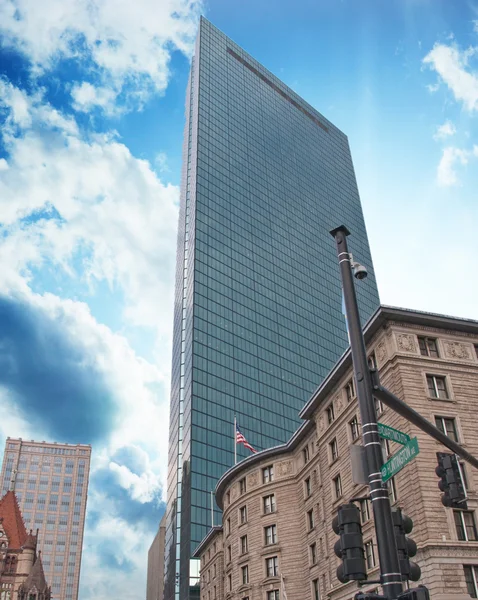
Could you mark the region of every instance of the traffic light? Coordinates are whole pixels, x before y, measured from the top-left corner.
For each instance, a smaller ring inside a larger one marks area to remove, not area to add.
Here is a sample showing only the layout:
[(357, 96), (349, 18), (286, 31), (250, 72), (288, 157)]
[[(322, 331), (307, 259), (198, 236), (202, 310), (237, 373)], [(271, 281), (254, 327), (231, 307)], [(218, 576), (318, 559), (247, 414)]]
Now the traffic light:
[(403, 593), (398, 596), (397, 600), (430, 600), (430, 596), (429, 591), (426, 587), (420, 586), (417, 588), (410, 589)]
[(400, 570), (403, 581), (409, 580), (416, 581), (421, 577), (421, 569), (415, 562), (408, 560), (417, 554), (417, 545), (413, 539), (407, 537), (407, 534), (411, 533), (413, 526), (413, 522), (411, 518), (403, 513), (400, 508), (396, 508), (392, 512), (397, 548), (400, 562)]
[(337, 577), (341, 583), (345, 583), (351, 580), (366, 580), (367, 576), (364, 547), (359, 509), (352, 503), (339, 506), (337, 515), (332, 522), (332, 527), (335, 533), (340, 536), (334, 547), (335, 554), (342, 559), (342, 563), (337, 569)]
[(466, 500), (467, 496), (460, 465), (456, 455), (447, 453), (437, 452), (438, 465), (435, 471), (440, 480), (438, 484), (439, 489), (444, 492), (441, 498), (442, 504), (446, 507), (462, 508), (466, 510), (467, 506)]

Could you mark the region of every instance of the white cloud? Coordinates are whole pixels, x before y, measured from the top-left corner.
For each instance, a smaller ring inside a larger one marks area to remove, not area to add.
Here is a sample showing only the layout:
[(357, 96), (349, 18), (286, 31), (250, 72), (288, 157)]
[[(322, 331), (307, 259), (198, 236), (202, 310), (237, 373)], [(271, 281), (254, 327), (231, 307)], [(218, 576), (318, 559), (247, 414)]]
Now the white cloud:
[(457, 165), (466, 166), (471, 158), (478, 157), (478, 146), (475, 145), (472, 150), (465, 150), (450, 146), (445, 148), (444, 148), (440, 162), (437, 171), (437, 178), (439, 186), (450, 186), (458, 184), (458, 179), (456, 169)]
[(88, 94), (82, 83), (78, 100), (78, 90), (73, 88), (76, 95), (75, 104), (80, 110), (86, 110), (82, 101), (86, 98), (90, 107), (95, 103), (104, 108), (109, 106), (107, 99), (112, 90), (119, 91), (125, 83), (129, 83), (138, 94), (137, 100), (143, 100), (149, 91), (162, 92), (166, 87), (169, 75), (169, 62), (172, 50), (177, 49), (190, 55), (201, 6), (200, 0), (137, 0), (133, 2), (119, 2), (115, 0), (15, 0), (3, 0), (0, 4), (0, 31), (4, 45), (9, 45), (21, 51), (32, 60), (35, 69), (40, 72), (52, 68), (58, 59), (71, 58), (84, 63), (85, 67), (99, 79), (98, 91)]
[(121, 113), (120, 107), (116, 104), (116, 100), (118, 92), (113, 89), (105, 87), (97, 87), (88, 82), (83, 82), (80, 84), (75, 84), (72, 89), (71, 93), (73, 100), (73, 107), (80, 112), (87, 112), (96, 106), (101, 108), (108, 114), (112, 116), (116, 116)]
[(466, 108), (471, 111), (478, 110), (478, 71), (473, 71), (469, 65), (469, 59), (476, 52), (477, 48), (471, 48), (461, 52), (456, 45), (435, 44), (433, 48), (424, 59), (423, 62), (435, 71), (452, 92), (458, 101), (462, 101)]
[(439, 88), (440, 87), (438, 83), (436, 84), (429, 84), (426, 86), (430, 93), (435, 93)]
[(454, 125), (451, 121), (447, 120), (445, 123), (437, 127), (436, 133), (433, 136), (435, 140), (439, 140), (444, 139), (455, 134), (456, 133), (456, 129)]
[[(0, 173), (0, 207), (3, 223), (10, 235), (1, 240), (0, 252), (14, 259), (9, 268), (3, 269), (0, 279), (17, 278), (30, 266), (52, 261), (73, 274), (72, 260), (79, 251), (84, 253), (85, 277), (91, 282), (106, 281), (112, 289), (119, 286), (126, 298), (125, 314), (132, 324), (153, 327), (167, 341), (170, 336), (177, 216), (178, 188), (161, 182), (147, 161), (135, 158), (113, 135), (96, 135), (86, 139), (82, 138), (75, 123), (42, 102), (40, 96), (22, 98), (7, 86), (9, 115), (4, 137), (9, 156)], [(19, 220), (54, 207), (62, 219), (40, 219), (27, 224)], [(15, 134), (14, 127), (20, 127), (20, 135)], [(13, 105), (23, 107), (18, 111)]]

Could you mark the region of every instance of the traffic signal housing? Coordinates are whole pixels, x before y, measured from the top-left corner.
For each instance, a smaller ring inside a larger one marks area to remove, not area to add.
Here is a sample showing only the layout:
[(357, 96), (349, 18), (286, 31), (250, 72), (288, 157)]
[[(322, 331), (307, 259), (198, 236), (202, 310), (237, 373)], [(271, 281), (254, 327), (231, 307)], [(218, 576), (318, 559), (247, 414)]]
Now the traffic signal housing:
[(341, 583), (345, 583), (351, 580), (367, 580), (367, 574), (363, 538), (361, 525), (360, 512), (355, 504), (349, 503), (338, 507), (338, 513), (332, 522), (332, 527), (335, 533), (340, 536), (334, 547), (334, 552), (343, 562), (337, 569), (337, 577)]
[(417, 554), (417, 546), (414, 540), (408, 537), (407, 534), (411, 533), (413, 529), (413, 522), (411, 518), (403, 513), (400, 508), (392, 509), (392, 513), (396, 543), (400, 562), (400, 570), (403, 581), (409, 580), (416, 581), (421, 577), (421, 568), (415, 563), (409, 559)]
[(460, 466), (456, 455), (447, 453), (437, 452), (437, 457), (438, 465), (435, 470), (436, 474), (440, 479), (438, 486), (443, 493), (441, 497), (442, 504), (446, 507), (467, 509), (467, 505), (466, 501), (467, 497), (466, 491)]

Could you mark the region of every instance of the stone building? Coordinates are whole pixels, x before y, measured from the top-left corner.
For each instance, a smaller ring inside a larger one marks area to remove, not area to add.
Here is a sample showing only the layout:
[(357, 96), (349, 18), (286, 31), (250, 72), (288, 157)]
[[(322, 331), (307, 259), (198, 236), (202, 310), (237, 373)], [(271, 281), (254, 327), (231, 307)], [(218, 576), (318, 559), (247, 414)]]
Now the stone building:
[[(223, 510), (223, 525), (212, 529), (194, 553), (201, 560), (201, 600), (279, 600), (286, 592), (287, 600), (350, 600), (357, 591), (357, 583), (340, 584), (335, 573), (339, 561), (332, 549), (337, 538), (330, 525), (339, 505), (354, 497), (367, 496), (367, 487), (352, 482), (349, 446), (361, 443), (361, 427), (352, 374), (351, 356), (347, 350), (300, 413), (304, 422), (288, 443), (263, 451), (244, 460), (225, 473), (216, 487), (216, 502)], [(478, 322), (381, 306), (366, 325), (365, 337), (371, 363), (377, 366), (382, 384), (472, 453), (478, 455), (477, 417), (478, 407)], [(453, 600), (478, 596), (478, 539), (475, 514), (478, 506), (478, 475), (469, 465), (463, 464), (468, 494), (468, 510), (446, 509), (441, 503), (436, 473), (436, 452), (448, 450), (386, 407), (376, 403), (380, 421), (419, 439), (419, 455), (388, 482), (392, 503), (401, 507), (414, 521), (413, 539), (419, 544), (416, 559), (422, 570), (421, 583), (428, 587), (434, 600)], [(360, 503), (369, 580), (378, 579), (378, 556), (370, 502), (365, 500)], [(398, 444), (383, 440), (384, 455), (388, 457), (400, 448)], [(362, 590), (372, 590), (376, 587), (368, 584)]]
[(146, 600), (163, 600), (164, 588), (164, 571), (165, 549), (166, 521), (166, 513), (161, 520), (157, 533), (149, 549), (148, 554), (147, 582), (146, 593)]
[(27, 533), (16, 496), (13, 491), (8, 491), (0, 501), (0, 600), (50, 600), (51, 594), (45, 579), (40, 552), (37, 555), (37, 535), (33, 535), (32, 531)]

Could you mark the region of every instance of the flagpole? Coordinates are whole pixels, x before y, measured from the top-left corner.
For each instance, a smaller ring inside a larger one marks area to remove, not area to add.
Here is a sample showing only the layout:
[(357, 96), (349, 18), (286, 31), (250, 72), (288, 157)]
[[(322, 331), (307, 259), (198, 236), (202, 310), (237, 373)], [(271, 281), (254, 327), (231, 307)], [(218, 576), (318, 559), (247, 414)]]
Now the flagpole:
[(237, 464), (237, 425), (236, 414), (234, 417), (234, 464)]
[(214, 505), (213, 491), (210, 492), (211, 498), (211, 527), (214, 528), (214, 512), (213, 503)]

